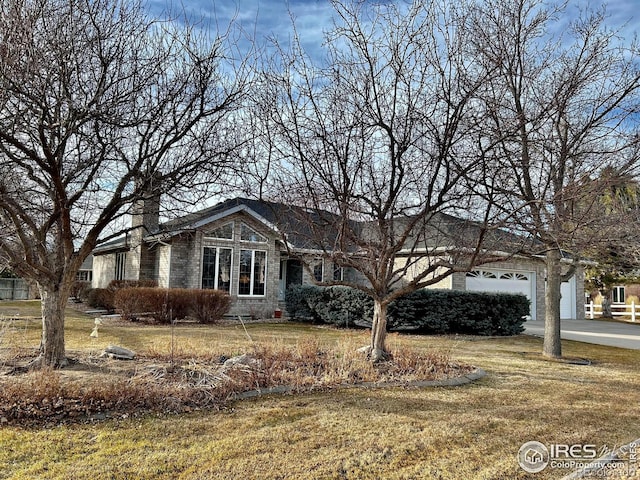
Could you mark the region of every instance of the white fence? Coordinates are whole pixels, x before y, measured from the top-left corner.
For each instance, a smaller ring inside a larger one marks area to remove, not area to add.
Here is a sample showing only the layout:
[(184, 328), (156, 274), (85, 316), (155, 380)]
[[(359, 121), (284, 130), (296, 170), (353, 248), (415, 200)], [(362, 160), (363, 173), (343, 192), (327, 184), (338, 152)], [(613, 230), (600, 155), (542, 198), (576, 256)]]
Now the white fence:
[[(634, 301), (629, 304), (610, 304), (611, 312), (613, 317), (625, 317), (636, 323), (636, 319), (640, 317), (640, 305), (636, 305)], [(602, 305), (591, 302), (585, 305), (585, 314), (586, 318), (593, 319), (602, 317)]]

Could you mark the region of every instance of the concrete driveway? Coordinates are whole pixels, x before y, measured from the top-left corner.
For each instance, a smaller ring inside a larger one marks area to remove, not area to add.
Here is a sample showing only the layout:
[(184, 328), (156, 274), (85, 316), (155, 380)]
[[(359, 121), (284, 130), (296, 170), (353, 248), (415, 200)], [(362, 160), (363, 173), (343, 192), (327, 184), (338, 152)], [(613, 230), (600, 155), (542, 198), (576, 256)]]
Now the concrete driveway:
[[(640, 349), (640, 322), (636, 324), (631, 324), (593, 320), (561, 320), (561, 338), (564, 339), (617, 347), (631, 349)], [(527, 321), (524, 325), (526, 334), (543, 337), (544, 333), (544, 323), (540, 321)]]

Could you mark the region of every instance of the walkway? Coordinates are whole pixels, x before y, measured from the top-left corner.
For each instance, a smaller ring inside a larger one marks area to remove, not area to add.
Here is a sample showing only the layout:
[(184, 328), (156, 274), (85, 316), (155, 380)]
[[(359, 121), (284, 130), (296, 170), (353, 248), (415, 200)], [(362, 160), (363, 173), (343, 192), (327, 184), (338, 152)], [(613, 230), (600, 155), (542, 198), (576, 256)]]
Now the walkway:
[[(629, 324), (618, 322), (611, 322), (595, 320), (562, 320), (561, 325), (561, 338), (564, 339), (609, 346), (631, 349), (640, 349), (640, 322), (636, 324)], [(544, 333), (544, 323), (540, 321), (527, 321), (524, 325), (526, 334), (543, 337)]]

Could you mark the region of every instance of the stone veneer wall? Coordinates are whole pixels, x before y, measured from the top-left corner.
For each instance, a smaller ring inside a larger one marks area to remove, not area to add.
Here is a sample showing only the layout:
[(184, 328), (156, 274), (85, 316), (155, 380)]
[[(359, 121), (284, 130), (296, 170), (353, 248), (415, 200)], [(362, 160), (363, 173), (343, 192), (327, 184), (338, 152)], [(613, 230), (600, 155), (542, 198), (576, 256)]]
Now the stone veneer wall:
[[(171, 249), (169, 273), (169, 286), (175, 288), (202, 288), (202, 266), (203, 250), (205, 246), (232, 248), (232, 276), (230, 296), (234, 299), (230, 315), (249, 315), (263, 317), (271, 317), (278, 305), (278, 297), (280, 262), (280, 250), (278, 246), (277, 237), (262, 224), (250, 216), (243, 213), (239, 213), (205, 226), (196, 233), (173, 238)], [(265, 296), (238, 296), (238, 274), (240, 254), (240, 250), (259, 250), (267, 252), (267, 265), (265, 291)], [(225, 240), (206, 238), (206, 232), (210, 232), (229, 222), (234, 222), (234, 240)], [(240, 241), (240, 223), (244, 223), (268, 239), (267, 243)]]

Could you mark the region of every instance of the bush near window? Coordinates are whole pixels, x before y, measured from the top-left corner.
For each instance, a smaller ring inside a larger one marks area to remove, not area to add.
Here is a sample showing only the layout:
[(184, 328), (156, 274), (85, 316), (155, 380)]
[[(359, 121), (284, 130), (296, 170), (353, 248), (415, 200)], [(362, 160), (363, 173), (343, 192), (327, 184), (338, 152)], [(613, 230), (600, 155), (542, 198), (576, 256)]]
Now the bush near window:
[(111, 290), (116, 291), (125, 288), (149, 288), (158, 287), (158, 283), (154, 280), (143, 279), (141, 280), (113, 280), (108, 284), (107, 288)]
[[(442, 334), (451, 333), (481, 335), (514, 335), (522, 332), (524, 319), (529, 313), (529, 301), (524, 295), (423, 289), (400, 298), (390, 304), (388, 310), (388, 330), (393, 331), (416, 331), (422, 333)], [(286, 300), (288, 313), (291, 320), (331, 324), (341, 327), (356, 326), (370, 328), (374, 301), (363, 292), (346, 287), (320, 287), (309, 285), (293, 286), (287, 291)]]
[(87, 293), (85, 301), (89, 306), (94, 308), (110, 310), (114, 310), (113, 299), (114, 295), (114, 291), (106, 288), (93, 288), (95, 289), (90, 289)]
[(86, 302), (90, 307), (104, 309), (111, 311), (115, 310), (114, 301), (114, 296), (116, 292), (124, 288), (143, 287), (158, 287), (156, 280), (112, 280), (106, 288), (97, 288), (93, 289), (89, 288), (81, 292), (80, 299)]
[(71, 297), (77, 302), (86, 301), (86, 300), (91, 289), (91, 283), (87, 281), (75, 281), (72, 287), (71, 293)]
[(190, 304), (189, 315), (195, 319), (200, 323), (207, 324), (213, 324), (218, 322), (229, 310), (231, 306), (231, 297), (225, 292), (219, 290), (205, 289), (200, 290), (193, 290), (192, 303)]
[(231, 303), (229, 295), (223, 292), (215, 290), (154, 288), (150, 287), (132, 287), (119, 289), (114, 296), (114, 304), (116, 309), (125, 320), (135, 321), (142, 317), (148, 317), (159, 323), (167, 324), (176, 319), (191, 317), (202, 323), (217, 323), (229, 310)]

